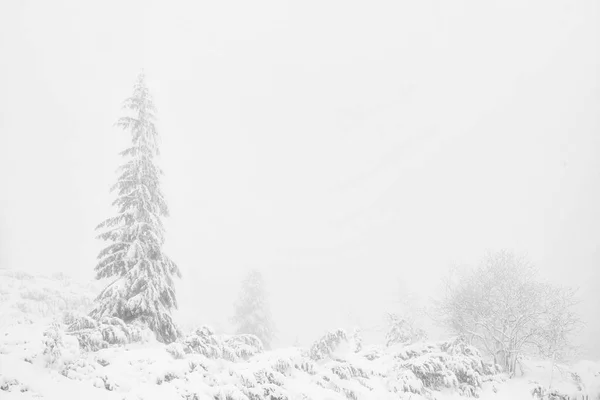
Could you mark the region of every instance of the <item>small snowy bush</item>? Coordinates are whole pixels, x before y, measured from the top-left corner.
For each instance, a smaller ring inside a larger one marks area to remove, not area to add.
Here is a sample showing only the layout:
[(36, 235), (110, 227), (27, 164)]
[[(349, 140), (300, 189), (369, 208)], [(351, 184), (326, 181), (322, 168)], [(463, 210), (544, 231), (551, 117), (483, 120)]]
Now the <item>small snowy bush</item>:
[(309, 351), (309, 356), (312, 360), (317, 361), (322, 360), (331, 356), (342, 343), (347, 342), (347, 336), (345, 331), (341, 329), (331, 332), (329, 332), (315, 342), (311, 347)]
[(211, 328), (204, 326), (184, 338), (182, 342), (184, 346), (184, 350), (186, 353), (201, 354), (208, 358), (218, 358), (222, 356), (222, 349), (218, 339)]
[(46, 365), (52, 365), (58, 362), (62, 354), (62, 349), (64, 348), (63, 341), (63, 336), (64, 336), (59, 324), (54, 323), (43, 333), (44, 339), (44, 349), (43, 354), (46, 361)]
[(380, 358), (382, 356), (383, 352), (381, 348), (378, 346), (372, 345), (363, 349), (360, 353), (363, 357), (370, 361), (373, 361)]
[(354, 352), (357, 353), (361, 351), (363, 347), (362, 341), (362, 334), (360, 328), (356, 327), (353, 331), (351, 339), (352, 339)]
[(246, 360), (255, 355), (263, 352), (263, 344), (257, 336), (249, 334), (239, 334), (226, 337), (223, 341), (223, 347), (228, 350), (229, 353), (233, 354), (234, 360), (238, 359), (242, 359)]
[(204, 326), (182, 340), (183, 349), (185, 353), (200, 354), (211, 359), (225, 359), (233, 362), (241, 360), (246, 360), (255, 355), (263, 352), (263, 347), (261, 341), (255, 335), (245, 334), (222, 336), (217, 336), (211, 328)]
[(71, 318), (72, 321), (68, 328), (68, 333), (76, 337), (82, 349), (89, 351), (95, 351), (113, 346), (118, 346), (136, 342), (143, 342), (149, 340), (150, 335), (146, 327), (136, 324), (125, 324), (121, 319), (114, 317), (103, 317), (98, 321), (86, 315), (81, 315), (76, 317)]
[[(9, 378), (3, 375), (0, 375), (0, 390), (8, 392), (16, 392), (18, 391), (22, 393), (30, 392), (29, 386), (23, 383), (18, 380), (13, 378)], [(36, 397), (40, 397), (37, 393), (32, 395)]]
[(75, 380), (83, 381), (84, 380), (92, 379), (97, 368), (96, 365), (85, 359), (80, 359), (66, 366), (61, 372), (62, 375), (70, 379)]
[(478, 397), (484, 376), (490, 376), (498, 372), (494, 365), (486, 364), (482, 359), (477, 349), (466, 344), (461, 338), (438, 343), (438, 345), (428, 344), (416, 344), (402, 348), (395, 356), (397, 364), (394, 368), (403, 371), (410, 371), (421, 383), (428, 390), (440, 390), (444, 388), (453, 388), (461, 395), (467, 397)]
[(165, 347), (166, 351), (170, 354), (176, 359), (183, 359), (185, 356), (185, 350), (182, 344), (181, 343), (173, 342)]
[(549, 389), (537, 383), (536, 383), (530, 393), (534, 399), (560, 400), (570, 400), (572, 397), (556, 389)]

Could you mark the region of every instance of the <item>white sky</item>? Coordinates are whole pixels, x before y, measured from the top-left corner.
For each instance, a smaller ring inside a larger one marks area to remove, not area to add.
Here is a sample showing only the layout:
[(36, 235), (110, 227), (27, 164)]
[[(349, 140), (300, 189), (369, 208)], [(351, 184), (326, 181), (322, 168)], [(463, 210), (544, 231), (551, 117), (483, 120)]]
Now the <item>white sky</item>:
[(225, 1), (2, 1), (0, 13), (0, 263), (31, 271), (63, 271), (90, 278), (101, 243), (94, 239), (94, 226), (112, 213), (110, 188), (127, 135), (112, 127), (141, 67), (145, 68), (159, 111), (164, 189), (171, 208), (166, 249), (186, 275), (180, 286), (181, 315), (226, 328), (242, 273), (251, 266), (264, 269), (281, 344), (311, 341), (328, 329), (359, 323), (373, 326), (390, 304), (398, 279), (425, 297), (434, 293), (440, 275), (453, 263), (478, 261), (486, 250), (505, 248), (525, 254), (553, 280), (582, 287), (582, 312), (590, 324), (580, 340), (599, 358), (600, 176), (600, 3), (594, 0), (534, 1)]

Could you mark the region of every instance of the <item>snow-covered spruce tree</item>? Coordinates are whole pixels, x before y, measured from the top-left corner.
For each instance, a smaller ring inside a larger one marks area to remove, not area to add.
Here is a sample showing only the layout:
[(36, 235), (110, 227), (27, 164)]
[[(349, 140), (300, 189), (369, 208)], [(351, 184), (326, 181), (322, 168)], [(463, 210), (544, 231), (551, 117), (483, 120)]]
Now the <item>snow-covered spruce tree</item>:
[(177, 338), (177, 330), (171, 316), (171, 310), (177, 307), (173, 277), (181, 275), (177, 265), (163, 253), (164, 228), (160, 218), (168, 215), (168, 209), (160, 187), (161, 169), (156, 166), (155, 157), (159, 154), (157, 130), (154, 123), (156, 111), (143, 74), (141, 72), (134, 86), (133, 95), (124, 101), (124, 107), (130, 115), (120, 118), (116, 125), (131, 133), (131, 145), (119, 154), (127, 160), (118, 170), (118, 182), (110, 189), (118, 194), (112, 205), (118, 207), (118, 214), (99, 224), (96, 229), (104, 232), (97, 237), (111, 243), (99, 253), (95, 279), (115, 278), (99, 295), (90, 316), (97, 319), (104, 317), (118, 317), (127, 323), (138, 321), (147, 325), (156, 335), (158, 341), (171, 342)]
[(275, 331), (267, 301), (267, 297), (263, 277), (260, 271), (253, 269), (247, 275), (242, 283), (240, 294), (235, 304), (235, 311), (231, 321), (236, 325), (236, 334), (252, 334), (258, 337), (262, 342), (264, 349), (270, 350)]

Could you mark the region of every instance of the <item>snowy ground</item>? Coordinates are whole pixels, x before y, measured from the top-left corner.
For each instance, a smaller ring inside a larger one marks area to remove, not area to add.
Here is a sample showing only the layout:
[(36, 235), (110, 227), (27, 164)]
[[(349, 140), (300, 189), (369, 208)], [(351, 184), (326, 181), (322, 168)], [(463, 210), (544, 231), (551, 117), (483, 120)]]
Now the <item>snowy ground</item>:
[[(354, 351), (355, 343), (349, 338), (311, 358), (308, 349), (290, 348), (255, 354), (249, 357), (206, 356), (209, 341), (221, 349), (228, 339), (209, 336), (203, 339), (191, 332), (187, 342), (166, 346), (148, 338), (142, 341), (94, 351), (82, 351), (76, 337), (66, 334), (64, 320), (65, 312), (83, 313), (89, 309), (96, 287), (73, 282), (61, 276), (40, 277), (0, 269), (0, 400), (37, 398), (52, 399), (143, 399), (147, 400), (182, 399), (319, 399), (414, 399), (430, 397), (449, 400), (461, 398), (471, 386), (465, 382), (475, 378), (476, 395), (483, 399), (532, 399), (531, 391), (538, 384), (546, 387), (550, 379), (550, 366), (548, 362), (525, 361), (525, 376), (508, 380), (501, 374), (484, 374), (476, 371), (482, 366), (477, 355), (436, 344), (419, 344), (406, 348), (383, 349), (375, 347)], [(581, 362), (571, 366), (561, 366), (555, 370), (553, 387), (566, 394), (580, 398), (586, 392), (590, 399), (600, 399), (600, 363)], [(54, 322), (61, 346), (52, 351), (50, 338), (43, 334)], [(205, 350), (185, 353), (184, 347), (192, 341)], [(579, 394), (572, 372), (579, 373), (583, 389)]]

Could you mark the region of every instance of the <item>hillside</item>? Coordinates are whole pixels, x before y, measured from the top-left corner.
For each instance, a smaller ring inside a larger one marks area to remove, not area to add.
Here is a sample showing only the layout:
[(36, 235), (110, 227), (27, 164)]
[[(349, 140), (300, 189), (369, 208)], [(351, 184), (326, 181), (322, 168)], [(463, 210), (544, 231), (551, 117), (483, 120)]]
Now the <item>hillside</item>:
[[(215, 335), (210, 328), (201, 327), (185, 334), (177, 343), (166, 346), (158, 342), (142, 327), (122, 325), (119, 320), (90, 321), (85, 317), (97, 288), (91, 284), (77, 283), (64, 276), (33, 276), (9, 270), (0, 270), (0, 399), (23, 399), (153, 399), (218, 400), (299, 399), (331, 400), (344, 399), (453, 399), (478, 397), (484, 399), (530, 399), (536, 386), (547, 387), (550, 377), (550, 363), (524, 360), (525, 375), (509, 380), (494, 366), (484, 361), (477, 350), (457, 340), (385, 348), (376, 346), (362, 347), (359, 339), (339, 330), (327, 333), (308, 349), (290, 348), (265, 352), (252, 335)], [(590, 399), (600, 399), (600, 363), (580, 362), (573, 366), (560, 365), (554, 372), (553, 387), (561, 393), (573, 396), (587, 393)]]

